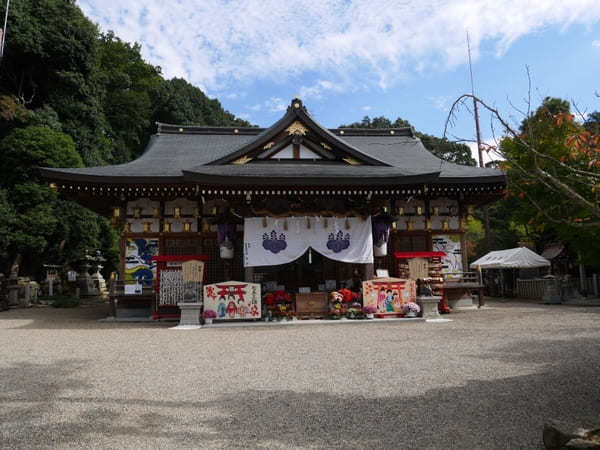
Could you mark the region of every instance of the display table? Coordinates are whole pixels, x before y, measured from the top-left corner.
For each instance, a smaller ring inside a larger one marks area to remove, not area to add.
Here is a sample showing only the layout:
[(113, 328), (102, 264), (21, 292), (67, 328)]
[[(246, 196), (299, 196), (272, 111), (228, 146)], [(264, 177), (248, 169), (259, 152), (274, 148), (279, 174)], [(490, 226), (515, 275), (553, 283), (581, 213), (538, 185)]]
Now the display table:
[(298, 318), (324, 318), (328, 316), (329, 309), (328, 296), (327, 292), (312, 292), (314, 293), (296, 294), (296, 314)]

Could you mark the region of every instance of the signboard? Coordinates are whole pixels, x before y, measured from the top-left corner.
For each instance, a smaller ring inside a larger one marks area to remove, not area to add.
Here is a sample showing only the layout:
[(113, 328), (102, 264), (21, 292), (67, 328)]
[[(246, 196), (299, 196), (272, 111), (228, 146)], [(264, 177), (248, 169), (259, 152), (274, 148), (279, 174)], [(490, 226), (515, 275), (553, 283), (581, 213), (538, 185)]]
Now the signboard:
[(245, 319), (256, 319), (261, 317), (261, 291), (260, 284), (234, 281), (227, 281), (227, 282), (204, 285), (204, 310), (214, 310), (217, 316), (216, 318), (222, 320)]
[(447, 253), (442, 259), (442, 272), (443, 274), (463, 272), (461, 245), (461, 236), (458, 234), (441, 234), (432, 236), (433, 250), (436, 251), (441, 251)]
[(403, 305), (407, 303), (416, 301), (416, 284), (414, 280), (408, 280), (392, 278), (369, 280), (363, 282), (363, 306), (372, 305), (377, 308), (378, 313), (401, 313)]
[(151, 286), (156, 276), (156, 262), (152, 261), (152, 257), (158, 254), (158, 239), (154, 238), (149, 239), (143, 238), (129, 238), (126, 240), (125, 261), (125, 281), (130, 282), (134, 281), (144, 285)]

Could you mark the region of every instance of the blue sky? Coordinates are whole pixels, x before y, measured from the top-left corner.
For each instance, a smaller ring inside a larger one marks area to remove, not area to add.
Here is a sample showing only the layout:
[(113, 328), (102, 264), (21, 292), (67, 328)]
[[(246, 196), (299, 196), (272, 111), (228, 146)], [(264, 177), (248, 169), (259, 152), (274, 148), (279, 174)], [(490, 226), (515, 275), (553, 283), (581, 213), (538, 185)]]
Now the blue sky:
[[(471, 0), (365, 0), (305, 0), (301, 2), (266, 0), (194, 0), (156, 1), (78, 0), (79, 7), (105, 31), (112, 30), (124, 40), (141, 43), (143, 56), (152, 64), (160, 65), (166, 77), (183, 77), (220, 101), (232, 113), (260, 126), (268, 126), (280, 117), (291, 98), (298, 94), (316, 119), (329, 128), (359, 120), (365, 115), (407, 119), (420, 131), (441, 136), (450, 103), (459, 95), (470, 90), (467, 61), (466, 32), (470, 33), (476, 90), (478, 95), (518, 122), (522, 116), (512, 105), (525, 110), (528, 91), (527, 65), (531, 74), (533, 108), (547, 95), (573, 100), (584, 113), (600, 109), (600, 99), (594, 95), (600, 88), (600, 4), (598, 0), (537, 0), (533, 1)], [(473, 118), (464, 110), (451, 131), (453, 136), (466, 139), (474, 138)], [(482, 114), (483, 138), (490, 141), (489, 115)]]

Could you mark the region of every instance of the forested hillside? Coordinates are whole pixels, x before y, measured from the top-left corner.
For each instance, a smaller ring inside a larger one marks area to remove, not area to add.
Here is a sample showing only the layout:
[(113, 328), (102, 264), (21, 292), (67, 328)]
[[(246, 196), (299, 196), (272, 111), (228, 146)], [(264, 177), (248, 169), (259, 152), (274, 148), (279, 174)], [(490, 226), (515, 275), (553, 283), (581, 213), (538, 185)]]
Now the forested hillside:
[[(218, 100), (208, 98), (201, 90), (182, 79), (164, 79), (160, 68), (143, 61), (138, 44), (125, 43), (112, 33), (102, 33), (71, 0), (21, 0), (10, 3), (5, 52), (0, 67), (0, 205), (0, 262), (4, 273), (16, 261), (21, 263), (21, 273), (34, 274), (42, 262), (55, 263), (74, 262), (88, 251), (99, 249), (110, 259), (106, 270), (114, 269), (118, 258), (115, 233), (104, 219), (72, 203), (61, 200), (41, 180), (35, 166), (91, 166), (126, 162), (140, 155), (154, 130), (156, 121), (186, 124), (226, 125), (250, 125), (223, 109)], [(0, 13), (4, 17), (4, 3)]]

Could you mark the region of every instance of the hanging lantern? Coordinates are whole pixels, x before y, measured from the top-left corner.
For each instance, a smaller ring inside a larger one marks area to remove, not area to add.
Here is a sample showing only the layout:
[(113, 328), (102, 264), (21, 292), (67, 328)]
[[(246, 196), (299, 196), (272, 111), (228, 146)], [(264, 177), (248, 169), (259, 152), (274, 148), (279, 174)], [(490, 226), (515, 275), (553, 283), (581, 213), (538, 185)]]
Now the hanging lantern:
[(387, 250), (390, 234), (390, 227), (395, 224), (396, 218), (391, 216), (385, 212), (382, 214), (373, 217), (372, 227), (373, 241), (373, 251), (374, 255), (379, 257), (386, 256), (388, 252)]
[(232, 223), (223, 223), (217, 225), (217, 238), (219, 246), (220, 252), (220, 257), (223, 259), (232, 259), (234, 255), (234, 242), (236, 238), (236, 225)]

